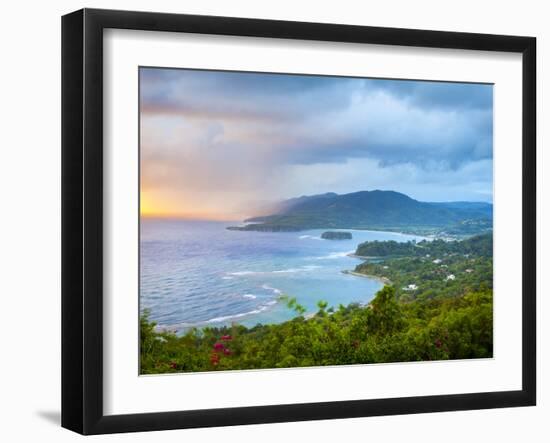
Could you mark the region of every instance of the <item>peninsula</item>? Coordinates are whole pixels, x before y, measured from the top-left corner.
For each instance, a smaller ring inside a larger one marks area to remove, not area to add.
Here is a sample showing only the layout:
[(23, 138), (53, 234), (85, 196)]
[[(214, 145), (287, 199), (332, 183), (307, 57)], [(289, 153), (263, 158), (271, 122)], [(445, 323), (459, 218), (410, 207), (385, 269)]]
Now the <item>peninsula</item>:
[(436, 235), (440, 237), (462, 238), (490, 231), (492, 227), (493, 207), (491, 203), (477, 202), (421, 202), (399, 192), (391, 191), (374, 190), (356, 192), (342, 195), (331, 193), (299, 197), (281, 202), (273, 214), (248, 218), (243, 226), (231, 226), (226, 229), (244, 231), (277, 232), (291, 232), (312, 229), (355, 229), (393, 231), (423, 235)]

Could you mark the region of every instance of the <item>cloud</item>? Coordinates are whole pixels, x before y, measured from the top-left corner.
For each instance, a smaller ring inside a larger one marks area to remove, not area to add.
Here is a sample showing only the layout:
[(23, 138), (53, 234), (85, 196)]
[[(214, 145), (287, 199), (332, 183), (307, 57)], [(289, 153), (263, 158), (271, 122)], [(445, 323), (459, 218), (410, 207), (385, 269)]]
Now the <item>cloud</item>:
[(142, 187), (171, 198), (174, 203), (200, 206), (210, 200), (220, 207), (235, 208), (256, 199), (291, 197), (300, 194), (332, 191), (347, 192), (376, 187), (399, 190), (425, 200), (474, 199), (490, 200), (492, 196), (493, 117), (491, 85), (416, 81), (406, 81), (291, 75), (141, 68), (140, 76)]
[(491, 110), (493, 103), (493, 93), (492, 86), (487, 84), (421, 81), (372, 79), (366, 81), (366, 88), (372, 90), (383, 90), (394, 96), (404, 100), (414, 106), (427, 107), (434, 109), (459, 110), (475, 109), (486, 110)]
[(190, 118), (195, 117), (221, 118), (230, 120), (235, 118), (295, 120), (305, 116), (313, 109), (320, 106), (343, 107), (348, 105), (350, 98), (349, 90), (354, 87), (352, 79), (337, 79), (330, 77), (287, 75), (186, 70), (141, 68), (140, 73), (141, 95), (141, 108), (145, 113), (180, 114)]
[(393, 190), (410, 195), (421, 201), (451, 201), (455, 200), (484, 201), (490, 201), (492, 194), (492, 160), (481, 160), (468, 163), (454, 171), (450, 171), (444, 167), (434, 167), (429, 175), (424, 170), (414, 163), (403, 163), (381, 168), (377, 161), (365, 158), (342, 163), (331, 163), (307, 165), (294, 165), (288, 166), (281, 181), (286, 196), (296, 196), (295, 189), (301, 189), (304, 195), (308, 195), (326, 192), (347, 193), (362, 189), (370, 190), (374, 189)]
[(141, 108), (144, 116), (154, 115), (180, 118), (186, 120), (201, 120), (216, 121), (231, 132), (240, 134), (243, 142), (255, 144), (262, 139), (272, 140), (272, 148), (285, 151), (289, 162), (340, 162), (350, 157), (363, 157), (376, 158), (384, 165), (415, 161), (427, 167), (433, 162), (447, 162), (449, 168), (456, 168), (464, 162), (492, 157), (492, 87), (488, 85), (432, 82), (383, 80), (206, 71), (146, 69), (141, 72), (142, 90)]

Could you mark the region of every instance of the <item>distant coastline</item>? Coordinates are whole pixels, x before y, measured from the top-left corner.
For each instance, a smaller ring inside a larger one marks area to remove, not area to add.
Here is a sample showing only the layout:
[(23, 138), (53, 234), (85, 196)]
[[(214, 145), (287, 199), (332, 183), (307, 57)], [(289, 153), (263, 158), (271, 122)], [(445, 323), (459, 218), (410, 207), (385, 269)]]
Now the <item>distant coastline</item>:
[(368, 278), (372, 280), (378, 281), (384, 284), (385, 285), (391, 285), (393, 284), (388, 278), (381, 276), (374, 275), (361, 273), (349, 270), (343, 270), (341, 271), (343, 274), (355, 276), (357, 277)]
[(483, 233), (492, 228), (493, 208), (492, 203), (474, 202), (425, 202), (416, 200), (404, 194), (394, 191), (372, 190), (374, 191), (360, 191), (344, 194), (330, 193), (298, 197), (280, 202), (278, 207), (269, 215), (263, 215), (245, 219), (241, 225), (226, 227), (230, 230), (273, 232), (294, 232), (312, 229), (343, 230), (367, 230), (408, 233), (409, 234), (454, 239), (462, 238)]
[[(472, 233), (451, 234), (442, 228), (430, 227), (417, 227), (419, 228), (373, 226), (361, 227), (354, 226), (350, 227), (341, 226), (335, 227), (328, 227), (324, 226), (312, 227), (278, 226), (260, 223), (261, 222), (247, 223), (243, 222), (243, 224), (235, 226), (235, 225), (226, 226), (226, 229), (231, 231), (252, 232), (262, 232), (285, 233), (302, 232), (312, 230), (328, 230), (335, 229), (347, 231), (380, 232), (401, 235), (409, 235), (431, 239), (458, 240), (474, 236), (479, 234), (478, 232)], [(365, 258), (360, 256), (356, 256), (356, 258)]]

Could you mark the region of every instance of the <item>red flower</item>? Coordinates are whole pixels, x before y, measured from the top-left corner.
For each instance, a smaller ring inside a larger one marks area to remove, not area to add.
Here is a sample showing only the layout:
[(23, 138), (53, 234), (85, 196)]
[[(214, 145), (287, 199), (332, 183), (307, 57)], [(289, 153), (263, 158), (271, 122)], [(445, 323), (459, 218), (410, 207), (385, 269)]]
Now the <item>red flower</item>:
[(228, 340), (226, 341), (232, 340), (232, 336), (230, 335), (223, 335), (221, 338), (221, 340)]
[(170, 368), (172, 369), (176, 369), (177, 368), (177, 364), (175, 362), (171, 362), (170, 364)]
[(214, 344), (214, 350), (217, 351), (222, 351), (226, 348), (225, 347), (221, 342), (220, 344), (219, 342)]
[(225, 355), (231, 355), (232, 353), (232, 351), (231, 350), (226, 348), (227, 349), (223, 349), (225, 350), (223, 351)]
[(216, 365), (218, 364), (220, 359), (218, 354), (213, 353), (210, 357), (211, 364)]
[(441, 348), (442, 344), (441, 340), (439, 339), (438, 338), (435, 342), (435, 346), (438, 348)]

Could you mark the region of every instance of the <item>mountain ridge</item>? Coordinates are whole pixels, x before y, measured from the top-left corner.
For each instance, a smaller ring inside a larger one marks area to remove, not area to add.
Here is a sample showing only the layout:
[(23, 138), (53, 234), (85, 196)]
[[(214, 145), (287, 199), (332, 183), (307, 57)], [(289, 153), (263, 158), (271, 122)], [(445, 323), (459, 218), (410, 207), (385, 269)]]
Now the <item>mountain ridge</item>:
[(360, 229), (381, 229), (392, 228), (397, 229), (411, 226), (436, 229), (452, 228), (461, 225), (469, 226), (468, 230), (480, 232), (492, 226), (492, 215), (493, 207), (491, 203), (462, 201), (456, 202), (424, 202), (416, 200), (402, 193), (389, 190), (373, 190), (371, 191), (361, 191), (345, 194), (328, 193), (309, 196), (303, 196), (283, 201), (274, 214), (249, 218), (245, 220), (246, 226), (229, 228), (237, 230), (270, 231), (294, 231), (319, 228)]

